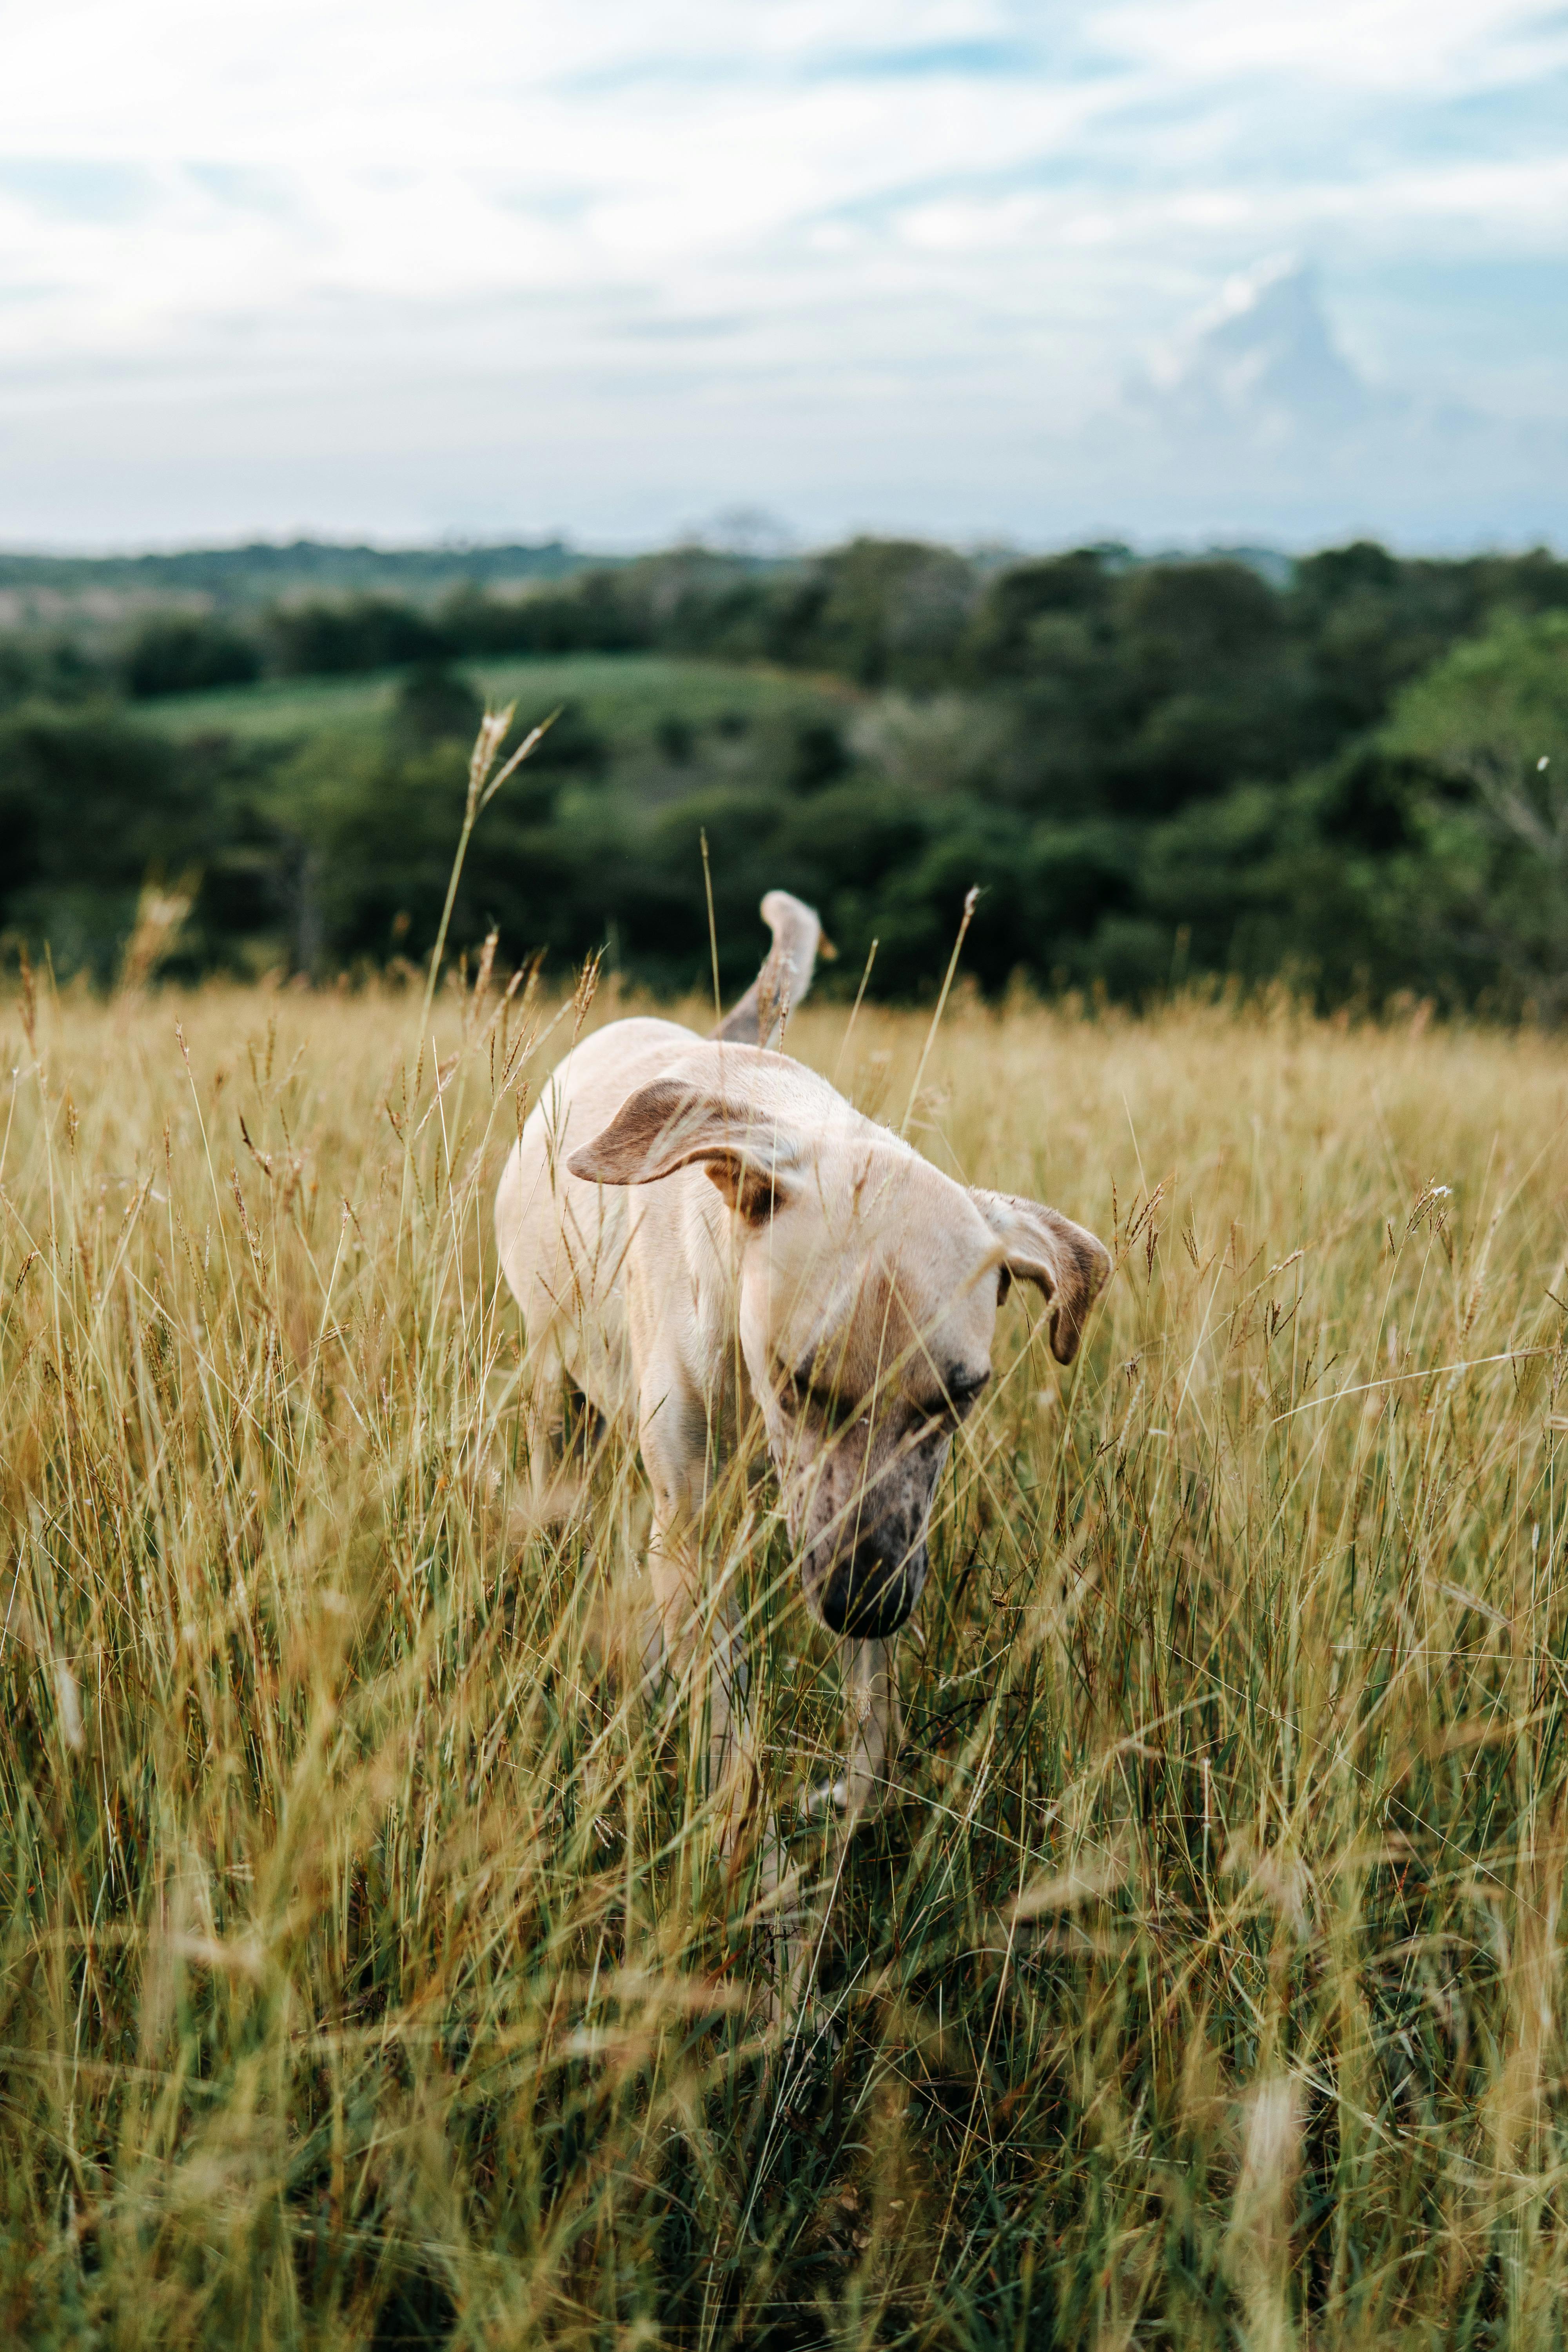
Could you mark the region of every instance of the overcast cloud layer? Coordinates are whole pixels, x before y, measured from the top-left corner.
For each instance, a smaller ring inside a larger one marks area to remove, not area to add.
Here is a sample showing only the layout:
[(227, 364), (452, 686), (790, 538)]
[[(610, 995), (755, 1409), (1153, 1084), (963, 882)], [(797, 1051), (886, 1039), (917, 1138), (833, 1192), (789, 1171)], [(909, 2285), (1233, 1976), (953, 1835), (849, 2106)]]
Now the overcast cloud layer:
[[(739, 503), (769, 508), (806, 541), (864, 525), (1041, 543), (1090, 532), (1309, 541), (1363, 526), (1415, 544), (1568, 534), (1568, 13), (1492, 0), (1180, 0), (1026, 7), (966, 0), (682, 0), (675, 5), (360, 0), (58, 0), (0, 13), (0, 542), (108, 546), (308, 530), (388, 537), (564, 531), (598, 544), (653, 541)], [(1297, 289), (1267, 334), (1325, 335), (1344, 382), (1331, 398), (1252, 357), (1234, 325), (1281, 282)]]

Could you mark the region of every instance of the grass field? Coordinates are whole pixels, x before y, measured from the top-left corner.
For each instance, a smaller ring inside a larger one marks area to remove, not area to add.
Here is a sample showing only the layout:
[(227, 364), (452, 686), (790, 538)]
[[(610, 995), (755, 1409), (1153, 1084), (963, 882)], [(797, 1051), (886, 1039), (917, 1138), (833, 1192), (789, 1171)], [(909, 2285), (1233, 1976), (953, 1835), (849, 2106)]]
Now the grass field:
[[(613, 738), (649, 726), (662, 714), (676, 713), (694, 726), (711, 724), (732, 713), (762, 718), (831, 694), (841, 702), (854, 699), (838, 681), (816, 681), (752, 667), (679, 659), (658, 655), (616, 654), (465, 662), (454, 666), (496, 707), (515, 701), (525, 724), (567, 701), (591, 724)], [(405, 672), (391, 671), (347, 677), (264, 680), (255, 685), (153, 698), (138, 707), (167, 734), (184, 738), (218, 731), (258, 745), (290, 741), (331, 730), (360, 729), (392, 713)]]
[[(573, 1012), (441, 1000), (437, 1056), (418, 1054), (416, 998), (213, 992), (0, 1008), (0, 1506), (5, 1582), (0, 1891), (0, 2336), (35, 2345), (1231, 2347), (1558, 2344), (1568, 2282), (1563, 1871), (1568, 1855), (1568, 1623), (1555, 1469), (1568, 1434), (1568, 1051), (1536, 1036), (1315, 1024), (1289, 1007), (1179, 1006), (1145, 1022), (955, 1005), (929, 1060), (917, 1133), (942, 1165), (1052, 1201), (1114, 1242), (1119, 1269), (1077, 1368), (1059, 1378), (1023, 1305), (1004, 1310), (996, 1388), (953, 1456), (916, 1643), (903, 1643), (902, 1801), (836, 1853), (797, 1804), (838, 1737), (832, 1657), (796, 1601), (767, 1481), (735, 1494), (710, 1533), (751, 1594), (755, 1704), (785, 1834), (831, 1897), (818, 1976), (837, 2036), (785, 2051), (765, 2028), (753, 1884), (717, 1853), (679, 1708), (645, 1705), (607, 1665), (608, 1597), (634, 1579), (643, 1509), (636, 1464), (610, 1451), (542, 1505), (518, 1448), (518, 1323), (497, 1286), (488, 1204), (520, 1102), (570, 1037)], [(897, 1120), (921, 1055), (924, 1018), (837, 1009), (798, 1016), (791, 1046)]]

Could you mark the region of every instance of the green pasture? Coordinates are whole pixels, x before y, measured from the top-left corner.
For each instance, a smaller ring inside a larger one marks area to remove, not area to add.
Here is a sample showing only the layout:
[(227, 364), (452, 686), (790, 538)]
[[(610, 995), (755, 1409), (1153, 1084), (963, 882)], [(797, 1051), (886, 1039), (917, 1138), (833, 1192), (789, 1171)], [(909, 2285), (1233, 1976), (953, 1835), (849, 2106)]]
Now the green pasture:
[[(672, 714), (697, 727), (717, 725), (731, 715), (752, 719), (782, 714), (826, 693), (848, 704), (855, 693), (840, 680), (817, 681), (764, 668), (636, 654), (586, 654), (455, 664), (453, 668), (494, 705), (516, 702), (521, 721), (544, 716), (558, 704), (571, 702), (586, 722), (614, 739), (644, 731)], [(329, 731), (378, 725), (392, 715), (405, 672), (388, 671), (344, 677), (266, 679), (249, 686), (155, 698), (139, 706), (148, 720), (166, 734), (184, 740), (219, 733), (258, 745), (276, 745)]]

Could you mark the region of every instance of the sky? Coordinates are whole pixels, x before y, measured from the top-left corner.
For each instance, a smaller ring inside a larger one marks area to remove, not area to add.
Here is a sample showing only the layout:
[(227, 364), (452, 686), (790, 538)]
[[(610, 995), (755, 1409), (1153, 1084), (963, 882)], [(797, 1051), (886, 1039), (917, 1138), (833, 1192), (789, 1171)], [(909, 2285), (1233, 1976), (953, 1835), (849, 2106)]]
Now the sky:
[(1087, 537), (1310, 544), (1364, 530), (1415, 547), (1568, 539), (1568, 8), (1490, 0), (510, 0), (0, 1), (0, 545), (106, 549), (311, 533), (396, 541), (563, 534), (589, 547), (650, 545), (754, 509), (803, 545), (865, 528), (1034, 546)]

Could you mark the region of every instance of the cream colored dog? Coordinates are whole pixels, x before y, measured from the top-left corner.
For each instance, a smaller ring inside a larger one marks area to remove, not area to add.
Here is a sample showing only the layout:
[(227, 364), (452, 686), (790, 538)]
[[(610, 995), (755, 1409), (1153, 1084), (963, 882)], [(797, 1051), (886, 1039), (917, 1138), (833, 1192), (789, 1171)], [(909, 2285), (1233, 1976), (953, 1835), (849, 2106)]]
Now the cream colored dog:
[(706, 1585), (700, 1530), (718, 1465), (753, 1406), (762, 1417), (808, 1606), (847, 1644), (851, 1741), (846, 1773), (827, 1793), (852, 1817), (880, 1801), (899, 1737), (892, 1645), (924, 1586), (931, 1501), (955, 1430), (988, 1383), (997, 1309), (1014, 1278), (1036, 1285), (1047, 1301), (1053, 1353), (1068, 1364), (1110, 1265), (1102, 1244), (1048, 1206), (956, 1183), (767, 1041), (809, 984), (820, 929), (810, 908), (777, 891), (762, 905), (776, 944), (757, 982), (710, 1041), (663, 1019), (619, 1020), (579, 1044), (552, 1076), (505, 1168), (495, 1205), (500, 1264), (525, 1318), (535, 1393), (563, 1371), (607, 1420), (637, 1437), (653, 1496), (648, 1562), (664, 1658), (679, 1672), (705, 1666), (714, 1775), (746, 1750), (744, 1662), (728, 1603)]

